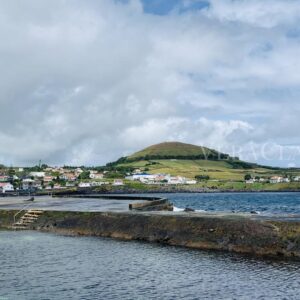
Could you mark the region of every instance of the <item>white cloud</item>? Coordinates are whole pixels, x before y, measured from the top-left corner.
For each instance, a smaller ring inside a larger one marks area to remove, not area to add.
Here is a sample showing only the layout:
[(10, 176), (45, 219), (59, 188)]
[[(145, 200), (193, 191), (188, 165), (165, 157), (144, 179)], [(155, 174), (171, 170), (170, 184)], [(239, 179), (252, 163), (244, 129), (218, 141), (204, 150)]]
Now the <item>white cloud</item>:
[(215, 17), (225, 22), (229, 21), (245, 23), (251, 25), (260, 27), (271, 28), (271, 27), (293, 23), (299, 21), (300, 9), (300, 4), (298, 0), (221, 0), (211, 0), (211, 6), (208, 15), (214, 18)]
[[(0, 146), (0, 157), (5, 164), (33, 164), (41, 158), (44, 162), (62, 164), (102, 164), (139, 149), (150, 144), (166, 140), (176, 140), (229, 150), (231, 145), (246, 148), (250, 140), (256, 145), (262, 145), (266, 140), (284, 145), (291, 141), (295, 144), (300, 142), (296, 128), (300, 125), (299, 117), (300, 69), (298, 56), (300, 43), (296, 34), (288, 35), (297, 29), (298, 1), (211, 1), (210, 7), (200, 11), (193, 10), (182, 12), (173, 11), (168, 15), (160, 16), (143, 13), (141, 1), (118, 2), (114, 1), (69, 1), (57, 0), (49, 2), (30, 0), (20, 3), (0, 2)], [(297, 155), (294, 162), (300, 163)]]

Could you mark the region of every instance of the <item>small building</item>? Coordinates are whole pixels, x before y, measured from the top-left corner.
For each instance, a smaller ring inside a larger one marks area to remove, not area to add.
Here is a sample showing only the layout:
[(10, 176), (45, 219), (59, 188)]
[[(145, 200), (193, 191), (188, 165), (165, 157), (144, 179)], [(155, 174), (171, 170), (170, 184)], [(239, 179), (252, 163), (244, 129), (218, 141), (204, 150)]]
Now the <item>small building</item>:
[(29, 175), (36, 178), (44, 178), (45, 176), (45, 172), (30, 172), (30, 174)]
[(7, 182), (9, 180), (9, 176), (5, 175), (0, 175), (0, 182)]
[(115, 179), (113, 183), (114, 186), (123, 186), (124, 184), (122, 179)]
[(23, 179), (22, 183), (22, 187), (24, 190), (28, 190), (32, 188), (34, 183), (34, 180), (27, 178), (25, 179)]
[(78, 186), (78, 187), (82, 188), (86, 188), (91, 187), (91, 183), (89, 182), (80, 182)]
[(192, 180), (188, 179), (187, 181), (186, 179), (186, 184), (193, 185), (193, 184), (197, 184), (197, 181), (196, 180)]
[(253, 184), (255, 181), (256, 180), (252, 178), (247, 180), (244, 182), (247, 184)]
[(49, 176), (45, 176), (43, 179), (45, 183), (48, 183), (50, 182), (55, 178), (52, 176), (47, 175)]
[(80, 174), (84, 172), (83, 171), (81, 168), (76, 168), (75, 172), (76, 174)]
[(1, 193), (5, 193), (10, 191), (14, 191), (14, 188), (12, 184), (7, 182), (1, 182), (0, 185), (0, 191)]
[(104, 175), (104, 174), (96, 172), (90, 172), (89, 178), (92, 179), (103, 179)]
[(168, 180), (168, 184), (176, 184), (174, 185), (181, 184), (185, 184), (186, 182), (186, 178), (181, 176), (177, 176), (173, 177), (171, 176)]
[(69, 173), (65, 173), (59, 176), (60, 179), (68, 181), (76, 181), (77, 177), (74, 173), (67, 172)]
[(280, 176), (274, 176), (270, 178), (270, 183), (274, 184), (279, 183), (280, 183), (284, 182), (284, 178)]
[(64, 187), (59, 184), (55, 184), (53, 188), (56, 189), (63, 189)]

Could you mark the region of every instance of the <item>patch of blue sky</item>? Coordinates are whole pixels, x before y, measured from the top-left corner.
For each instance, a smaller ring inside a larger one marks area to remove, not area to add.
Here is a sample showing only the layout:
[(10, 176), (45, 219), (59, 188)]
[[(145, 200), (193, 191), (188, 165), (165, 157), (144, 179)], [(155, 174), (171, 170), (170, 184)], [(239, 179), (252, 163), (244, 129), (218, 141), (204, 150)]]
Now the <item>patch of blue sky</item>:
[(299, 39), (300, 37), (300, 29), (296, 28), (292, 29), (291, 29), (287, 31), (286, 35), (288, 38)]
[(249, 54), (251, 56), (261, 56), (265, 55), (273, 50), (274, 47), (273, 46), (270, 42), (265, 42), (267, 43), (260, 44), (251, 49), (251, 50)]
[(145, 13), (160, 15), (166, 15), (173, 11), (174, 10), (180, 12), (178, 13), (182, 13), (193, 10), (199, 10), (207, 8), (210, 5), (208, 1), (200, 0), (146, 0), (142, 0), (143, 7)]

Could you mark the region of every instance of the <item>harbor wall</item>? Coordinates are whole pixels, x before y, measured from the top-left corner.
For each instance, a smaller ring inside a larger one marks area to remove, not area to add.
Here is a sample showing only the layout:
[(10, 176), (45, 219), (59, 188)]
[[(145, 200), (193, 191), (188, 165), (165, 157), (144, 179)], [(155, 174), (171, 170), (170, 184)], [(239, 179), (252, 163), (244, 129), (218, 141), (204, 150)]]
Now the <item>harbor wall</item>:
[(300, 258), (300, 222), (295, 222), (264, 220), (251, 219), (250, 217), (233, 216), (229, 215), (213, 216), (200, 215), (196, 213), (184, 213), (172, 214), (164, 213), (128, 212), (124, 213), (102, 212), (95, 212), (91, 213), (81, 212), (60, 212), (46, 211), (39, 219), (32, 229), (76, 235), (82, 235), (97, 236), (117, 238), (128, 240), (139, 240), (193, 248), (202, 249), (229, 251), (265, 256), (280, 257)]
[[(262, 220), (248, 217), (229, 215), (208, 215), (196, 213), (138, 212), (81, 212), (45, 211), (36, 222), (30, 225), (30, 229), (70, 235), (81, 235), (105, 237), (109, 237), (127, 240), (138, 240), (199, 249), (227, 251), (271, 257), (300, 259), (300, 222), (296, 221)], [(7, 228), (12, 225), (14, 215), (16, 211), (10, 211), (0, 210), (0, 227)]]

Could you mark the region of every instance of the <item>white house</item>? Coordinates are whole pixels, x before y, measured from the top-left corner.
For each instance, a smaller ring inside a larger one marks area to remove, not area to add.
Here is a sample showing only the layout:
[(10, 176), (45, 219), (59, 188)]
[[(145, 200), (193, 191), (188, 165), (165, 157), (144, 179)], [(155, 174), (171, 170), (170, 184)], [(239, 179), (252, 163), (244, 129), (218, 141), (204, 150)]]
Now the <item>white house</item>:
[(175, 177), (170, 177), (168, 180), (168, 184), (184, 184), (186, 183), (186, 179), (185, 177), (177, 176)]
[(0, 175), (0, 182), (7, 182), (9, 178), (9, 176), (4, 175)]
[(9, 191), (14, 191), (14, 188), (12, 184), (7, 182), (3, 182), (3, 184), (1, 181), (0, 186), (0, 192), (5, 193)]
[(45, 183), (51, 182), (54, 178), (53, 176), (45, 176), (43, 180), (44, 180)]
[(102, 173), (94, 172), (90, 172), (89, 178), (92, 179), (103, 179), (104, 175)]
[(91, 187), (91, 183), (87, 182), (80, 182), (78, 186), (78, 187), (83, 188)]
[(252, 178), (247, 180), (244, 182), (247, 184), (253, 184), (255, 181), (256, 180)]
[(197, 181), (195, 180), (186, 180), (186, 184), (188, 184), (192, 185), (197, 183)]
[(115, 179), (113, 183), (114, 186), (123, 186), (124, 184), (122, 179)]
[(273, 176), (272, 178), (271, 176), (270, 183), (277, 184), (275, 183), (280, 183), (284, 182), (284, 178), (280, 176)]
[(46, 177), (45, 176), (45, 172), (30, 172), (30, 174), (29, 175), (33, 177), (40, 178)]
[(29, 188), (33, 186), (34, 180), (30, 179), (24, 179), (22, 182), (22, 186), (24, 190), (28, 190)]

